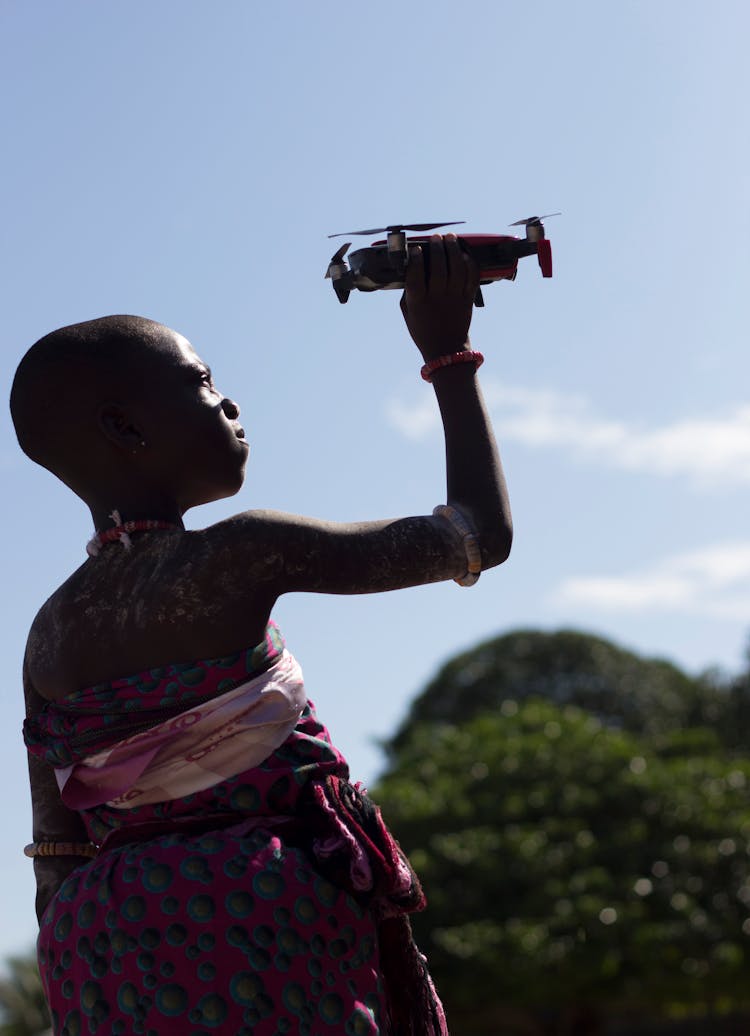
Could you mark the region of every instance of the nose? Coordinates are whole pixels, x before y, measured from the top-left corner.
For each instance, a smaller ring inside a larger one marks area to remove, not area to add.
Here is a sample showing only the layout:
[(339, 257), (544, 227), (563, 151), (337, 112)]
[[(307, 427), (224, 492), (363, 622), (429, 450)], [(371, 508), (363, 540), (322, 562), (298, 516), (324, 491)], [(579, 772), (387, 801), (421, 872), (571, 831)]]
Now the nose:
[(221, 404), (221, 406), (227, 418), (231, 420), (234, 420), (238, 418), (240, 414), (240, 408), (234, 401), (228, 398), (223, 398)]

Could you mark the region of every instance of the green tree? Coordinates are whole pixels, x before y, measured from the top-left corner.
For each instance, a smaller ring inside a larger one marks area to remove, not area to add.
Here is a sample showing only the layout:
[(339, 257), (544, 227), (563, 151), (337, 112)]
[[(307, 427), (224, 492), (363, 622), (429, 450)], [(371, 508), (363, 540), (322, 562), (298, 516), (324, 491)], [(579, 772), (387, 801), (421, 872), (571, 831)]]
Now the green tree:
[(46, 1036), (51, 1033), (50, 1017), (43, 991), (35, 955), (31, 954), (27, 956), (16, 956), (6, 959), (4, 973), (0, 978), (0, 1036)]
[(415, 725), (432, 722), (460, 723), (478, 714), (496, 711), (507, 698), (521, 702), (535, 697), (562, 705), (574, 704), (599, 717), (608, 725), (655, 735), (683, 727), (716, 724), (726, 705), (726, 689), (716, 681), (691, 678), (671, 663), (658, 659), (645, 659), (604, 639), (569, 629), (552, 633), (522, 629), (484, 642), (447, 662), (414, 702), (398, 733), (385, 745), (386, 750), (397, 755)]
[[(479, 651), (481, 664), (468, 672), (454, 661), (436, 679), (438, 720), (417, 705), (391, 745), (391, 765), (376, 791), (391, 825), (423, 878), (430, 906), (414, 923), (457, 1033), (592, 1032), (607, 1015), (750, 1007), (746, 978), (750, 961), (750, 760), (729, 752), (714, 729), (700, 724), (711, 710), (719, 719), (728, 700), (723, 688), (693, 680), (665, 663), (648, 663), (584, 634), (523, 634), (490, 643), (528, 642), (545, 648), (551, 672), (546, 679), (539, 659), (526, 654), (531, 674), (517, 661), (501, 665), (502, 689), (494, 689), (487, 668), (488, 652)], [(623, 672), (645, 679), (645, 688), (623, 683)], [(581, 680), (570, 659), (577, 656), (588, 662)], [(484, 705), (476, 707), (474, 678), (481, 682)], [(562, 659), (554, 654), (550, 640), (565, 648)], [(630, 708), (623, 700), (628, 689), (636, 702)], [(554, 689), (553, 700), (546, 700), (540, 688)], [(590, 663), (598, 655), (604, 674)], [(670, 700), (658, 702), (658, 687)]]
[(725, 692), (726, 704), (722, 711), (719, 727), (723, 742), (746, 755), (750, 750), (750, 642), (748, 642), (745, 657), (745, 670), (729, 681), (719, 675), (716, 681)]

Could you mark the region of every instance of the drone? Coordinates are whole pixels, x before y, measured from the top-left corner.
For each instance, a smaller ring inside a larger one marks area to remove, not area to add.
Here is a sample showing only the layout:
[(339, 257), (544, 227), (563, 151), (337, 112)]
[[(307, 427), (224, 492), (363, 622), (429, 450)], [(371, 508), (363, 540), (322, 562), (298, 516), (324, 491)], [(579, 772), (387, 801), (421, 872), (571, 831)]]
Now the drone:
[[(331, 279), (334, 291), (340, 303), (346, 303), (353, 288), (365, 292), (403, 288), (409, 259), (409, 248), (429, 242), (429, 236), (406, 237), (406, 231), (427, 232), (443, 227), (460, 225), (465, 220), (439, 223), (399, 224), (379, 228), (329, 235), (329, 239), (344, 236), (369, 236), (385, 232), (387, 237), (350, 253), (347, 262), (345, 258), (352, 242), (343, 244), (331, 258), (325, 277)], [(480, 284), (473, 303), (480, 307), (484, 305), (481, 286), (500, 280), (515, 280), (519, 258), (536, 253), (543, 278), (552, 277), (551, 243), (546, 238), (542, 221), (560, 213), (553, 213), (519, 220), (509, 226), (525, 226), (525, 237), (488, 234), (467, 234), (457, 236), (461, 247), (475, 259), (479, 269)]]

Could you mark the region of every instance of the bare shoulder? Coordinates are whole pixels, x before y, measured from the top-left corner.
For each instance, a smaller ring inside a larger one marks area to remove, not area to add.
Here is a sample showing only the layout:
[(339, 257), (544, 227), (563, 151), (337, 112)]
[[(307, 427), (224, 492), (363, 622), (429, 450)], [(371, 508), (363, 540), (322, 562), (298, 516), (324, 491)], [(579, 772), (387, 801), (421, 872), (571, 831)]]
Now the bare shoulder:
[(35, 616), (28, 635), (23, 662), (23, 681), (27, 712), (35, 711), (41, 700), (50, 697), (45, 692), (51, 681), (49, 676), (59, 670), (62, 645), (70, 642), (71, 629), (69, 609), (65, 607), (65, 601), (75, 599), (78, 595), (71, 595), (70, 589), (79, 581), (84, 565), (74, 572), (43, 604)]
[(56, 699), (93, 683), (124, 677), (154, 666), (222, 655), (260, 642), (273, 603), (268, 578), (262, 578), (267, 564), (247, 565), (253, 551), (247, 550), (242, 562), (230, 558), (232, 543), (205, 530), (197, 532), (161, 532), (134, 538), (130, 550), (112, 543), (73, 573), (42, 606), (31, 627), (26, 650), (26, 664), (30, 679), (42, 697)]

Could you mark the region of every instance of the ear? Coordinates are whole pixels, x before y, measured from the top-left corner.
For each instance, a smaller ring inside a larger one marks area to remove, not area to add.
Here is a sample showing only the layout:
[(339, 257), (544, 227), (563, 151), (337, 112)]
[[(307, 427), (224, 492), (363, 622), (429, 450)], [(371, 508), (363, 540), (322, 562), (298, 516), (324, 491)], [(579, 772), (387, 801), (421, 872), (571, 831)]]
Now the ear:
[(107, 402), (99, 408), (97, 419), (98, 426), (106, 438), (117, 447), (129, 453), (136, 452), (139, 446), (143, 445), (143, 436), (141, 430), (124, 407), (120, 404), (113, 402)]

